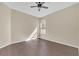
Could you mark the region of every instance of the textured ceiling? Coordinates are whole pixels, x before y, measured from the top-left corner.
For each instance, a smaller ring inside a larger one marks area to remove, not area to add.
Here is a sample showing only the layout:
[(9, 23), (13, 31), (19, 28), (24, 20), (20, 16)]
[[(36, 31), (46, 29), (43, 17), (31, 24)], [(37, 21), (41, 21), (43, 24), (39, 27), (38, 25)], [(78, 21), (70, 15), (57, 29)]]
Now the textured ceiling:
[(37, 8), (30, 8), (30, 6), (35, 5), (37, 5), (33, 2), (6, 2), (3, 4), (5, 4), (11, 8), (11, 9), (15, 9), (19, 11), (23, 12), (30, 15), (38, 17), (43, 17), (47, 15), (60, 10), (66, 8), (75, 4), (77, 4), (77, 2), (47, 2), (43, 5), (48, 6), (48, 9), (44, 9), (42, 8), (40, 12), (39, 12)]

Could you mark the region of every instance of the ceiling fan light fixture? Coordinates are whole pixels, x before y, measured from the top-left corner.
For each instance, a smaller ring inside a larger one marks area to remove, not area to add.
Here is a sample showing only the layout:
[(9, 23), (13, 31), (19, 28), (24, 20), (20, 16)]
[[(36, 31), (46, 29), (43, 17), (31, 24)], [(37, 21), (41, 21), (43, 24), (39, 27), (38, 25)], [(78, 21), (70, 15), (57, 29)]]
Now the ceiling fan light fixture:
[(39, 12), (41, 8), (48, 9), (48, 7), (47, 6), (43, 6), (43, 4), (46, 2), (34, 2), (38, 5), (33, 6), (29, 6), (32, 8), (37, 7), (38, 9)]

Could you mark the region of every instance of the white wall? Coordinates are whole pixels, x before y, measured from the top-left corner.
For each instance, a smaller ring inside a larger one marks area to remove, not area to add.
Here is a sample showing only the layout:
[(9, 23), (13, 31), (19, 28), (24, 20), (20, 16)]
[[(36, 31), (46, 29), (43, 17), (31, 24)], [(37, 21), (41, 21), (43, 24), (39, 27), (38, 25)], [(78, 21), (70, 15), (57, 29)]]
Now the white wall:
[[(78, 54), (79, 52), (79, 16), (78, 17)], [(79, 7), (78, 10), (79, 11)], [(79, 12), (77, 13), (79, 14)]]
[[(78, 36), (77, 34), (78, 44), (78, 51), (79, 49), (79, 5), (76, 7), (78, 7), (77, 10), (78, 11), (77, 14), (77, 20), (78, 18), (77, 22), (78, 32), (77, 31)], [(78, 52), (79, 54), (79, 51)]]
[(58, 11), (54, 13), (43, 18), (44, 19), (46, 19), (47, 27), (47, 32), (46, 39), (52, 41), (67, 45), (75, 47), (79, 48), (77, 47), (79, 47), (78, 43), (79, 43), (78, 41), (79, 39), (77, 39), (77, 34), (79, 30), (78, 29), (79, 26), (76, 25), (78, 25), (78, 21), (79, 19), (78, 18), (79, 12), (78, 8), (79, 4), (77, 5), (75, 5), (68, 8), (66, 8), (60, 11)]
[[(53, 41), (67, 45), (73, 46), (74, 47), (78, 47), (79, 49), (79, 16), (78, 18), (79, 12), (79, 5), (74, 5), (74, 6), (67, 8), (64, 9), (60, 11), (54, 13), (43, 18), (44, 19), (46, 19), (47, 27), (47, 35), (45, 36), (43, 37), (48, 40)], [(35, 28), (36, 24), (38, 18), (36, 18), (32, 16), (25, 14), (15, 10), (11, 10), (6, 6), (1, 3), (0, 4), (0, 48), (10, 44), (10, 43), (14, 43), (24, 41), (26, 40)]]
[(3, 4), (1, 2), (0, 4), (0, 48), (1, 48), (8, 45), (9, 43), (10, 45), (10, 38), (11, 40), (10, 36), (11, 32), (10, 34), (10, 21), (11, 17), (10, 12), (11, 12), (9, 8)]
[[(78, 9), (77, 10), (78, 10), (77, 17), (78, 17), (78, 46), (79, 46), (79, 5), (78, 5)], [(79, 47), (78, 47), (79, 48)]]
[(37, 18), (34, 17), (26, 14), (19, 11), (14, 10), (10, 10), (12, 11), (11, 14), (11, 37), (12, 43), (21, 42), (21, 41), (25, 41), (34, 30), (36, 26)]
[(14, 10), (12, 10), (2, 3), (0, 3), (0, 48), (4, 47), (10, 44), (24, 41), (30, 36), (28, 35), (32, 35), (31, 34), (35, 28), (36, 27), (37, 19), (37, 18), (30, 15), (28, 15), (24, 13)]

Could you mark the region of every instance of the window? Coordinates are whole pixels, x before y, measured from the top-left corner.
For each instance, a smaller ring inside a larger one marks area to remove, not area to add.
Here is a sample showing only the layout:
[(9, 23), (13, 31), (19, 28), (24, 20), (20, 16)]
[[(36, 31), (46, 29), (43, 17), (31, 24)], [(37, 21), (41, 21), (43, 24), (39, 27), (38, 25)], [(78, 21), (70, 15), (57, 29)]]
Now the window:
[(40, 25), (40, 32), (41, 30), (40, 34), (46, 34), (46, 20), (41, 20)]

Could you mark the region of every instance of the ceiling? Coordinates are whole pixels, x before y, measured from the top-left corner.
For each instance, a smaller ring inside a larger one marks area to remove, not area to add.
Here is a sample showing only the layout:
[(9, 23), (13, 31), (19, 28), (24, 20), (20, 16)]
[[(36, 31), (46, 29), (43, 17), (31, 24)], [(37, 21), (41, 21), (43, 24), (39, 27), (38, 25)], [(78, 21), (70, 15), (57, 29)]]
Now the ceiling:
[(42, 8), (40, 12), (39, 12), (37, 8), (30, 8), (30, 6), (35, 5), (37, 5), (33, 2), (4, 2), (4, 4), (5, 4), (12, 9), (14, 9), (25, 13), (33, 16), (39, 17), (43, 17), (49, 14), (53, 13), (62, 9), (66, 8), (75, 4), (77, 4), (77, 2), (47, 2), (43, 5), (48, 6), (48, 9), (44, 9)]

